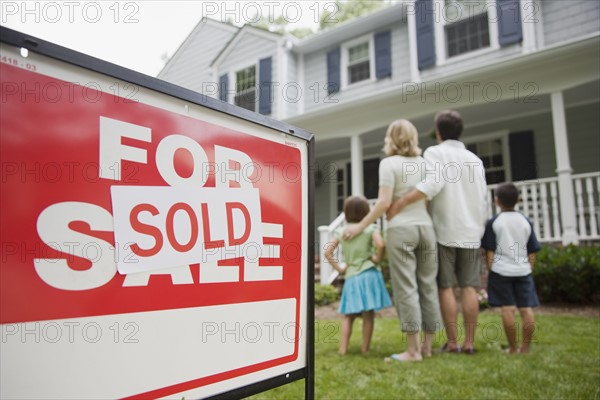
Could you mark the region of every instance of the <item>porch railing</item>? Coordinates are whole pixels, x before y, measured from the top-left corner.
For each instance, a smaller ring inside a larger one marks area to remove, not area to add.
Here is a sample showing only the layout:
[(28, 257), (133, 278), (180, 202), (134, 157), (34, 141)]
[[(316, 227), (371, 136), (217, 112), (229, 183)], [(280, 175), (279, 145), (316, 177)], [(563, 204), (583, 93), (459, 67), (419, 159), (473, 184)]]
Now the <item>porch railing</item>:
[[(553, 177), (526, 181), (514, 182), (520, 191), (521, 199), (516, 208), (530, 219), (540, 242), (560, 242), (562, 238), (562, 227), (560, 215), (560, 203), (558, 187), (558, 177)], [(577, 221), (578, 235), (580, 240), (599, 240), (600, 200), (600, 172), (573, 175), (572, 180), (574, 187)], [(499, 212), (494, 200), (494, 193), (498, 185), (488, 185), (488, 218)]]
[[(530, 219), (540, 242), (545, 243), (562, 242), (562, 227), (560, 215), (560, 205), (558, 183), (558, 176), (527, 181), (514, 182), (521, 192), (521, 199), (516, 208)], [(578, 234), (579, 240), (590, 241), (600, 240), (600, 172), (572, 175), (575, 198)], [(320, 284), (330, 284), (337, 278), (338, 274), (325, 259), (324, 254), (327, 245), (332, 239), (333, 231), (344, 224), (344, 216), (342, 212), (330, 225), (319, 227), (320, 247)], [(498, 185), (488, 185), (487, 195), (488, 205), (488, 218), (499, 212), (494, 200), (494, 192)], [(341, 261), (341, 252), (335, 256)], [(382, 219), (379, 223), (386, 224)]]

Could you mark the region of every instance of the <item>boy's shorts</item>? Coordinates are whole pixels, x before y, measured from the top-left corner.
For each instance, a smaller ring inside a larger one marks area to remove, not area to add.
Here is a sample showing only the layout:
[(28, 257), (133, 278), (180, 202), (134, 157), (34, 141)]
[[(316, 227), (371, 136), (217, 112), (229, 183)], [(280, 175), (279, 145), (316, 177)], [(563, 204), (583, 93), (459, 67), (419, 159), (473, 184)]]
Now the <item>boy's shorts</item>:
[(462, 288), (467, 287), (479, 288), (481, 284), (481, 256), (480, 249), (449, 247), (438, 244), (439, 269), (437, 280), (439, 288), (452, 288), (457, 285)]
[(531, 274), (525, 276), (509, 277), (490, 271), (488, 278), (488, 299), (490, 306), (494, 307), (507, 306), (513, 306), (515, 305), (519, 308), (536, 307), (540, 304), (536, 293), (534, 281)]

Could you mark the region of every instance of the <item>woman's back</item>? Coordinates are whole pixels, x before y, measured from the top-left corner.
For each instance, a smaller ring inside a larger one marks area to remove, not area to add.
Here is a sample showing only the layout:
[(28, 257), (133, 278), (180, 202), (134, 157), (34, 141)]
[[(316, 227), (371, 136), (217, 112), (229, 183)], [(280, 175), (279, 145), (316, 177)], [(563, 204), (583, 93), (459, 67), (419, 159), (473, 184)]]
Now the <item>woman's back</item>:
[[(409, 192), (420, 182), (425, 179), (426, 173), (434, 172), (432, 168), (427, 166), (427, 163), (424, 158), (420, 156), (410, 157), (395, 155), (383, 159), (380, 164), (379, 169), (379, 185), (393, 188), (393, 201)], [(420, 200), (406, 207), (388, 222), (388, 227), (408, 225), (432, 225), (431, 219), (427, 211), (425, 200)]]

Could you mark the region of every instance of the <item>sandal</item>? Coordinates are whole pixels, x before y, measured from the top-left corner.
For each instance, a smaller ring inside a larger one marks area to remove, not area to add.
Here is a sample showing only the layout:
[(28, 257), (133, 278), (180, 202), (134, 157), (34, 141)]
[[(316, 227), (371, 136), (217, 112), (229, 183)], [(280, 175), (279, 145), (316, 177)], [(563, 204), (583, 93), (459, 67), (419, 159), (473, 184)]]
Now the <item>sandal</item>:
[(450, 350), (448, 342), (447, 342), (441, 347), (440, 352), (443, 353), (460, 353), (462, 350), (460, 346), (459, 345), (455, 348), (451, 349)]
[(463, 348), (462, 351), (462, 353), (469, 355), (474, 355), (476, 353), (476, 349), (474, 348)]

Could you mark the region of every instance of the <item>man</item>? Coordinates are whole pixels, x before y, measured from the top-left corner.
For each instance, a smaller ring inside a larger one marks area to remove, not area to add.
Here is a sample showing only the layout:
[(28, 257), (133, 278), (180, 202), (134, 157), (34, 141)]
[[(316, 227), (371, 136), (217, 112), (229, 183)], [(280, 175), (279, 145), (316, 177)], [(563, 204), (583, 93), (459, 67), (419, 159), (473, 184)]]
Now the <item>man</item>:
[[(430, 209), (437, 238), (439, 259), (438, 285), (441, 310), (448, 340), (441, 349), (445, 352), (464, 352), (471, 355), (475, 352), (474, 343), (479, 307), (477, 296), (477, 289), (480, 285), (480, 241), (485, 227), (487, 190), (483, 162), (475, 155), (466, 149), (463, 143), (458, 140), (463, 130), (463, 120), (458, 112), (450, 110), (438, 112), (434, 119), (436, 137), (438, 145), (430, 147), (423, 154), (429, 165), (423, 180), (410, 192), (394, 202), (387, 212), (388, 220), (409, 204), (424, 198), (431, 200)], [(461, 303), (464, 320), (465, 334), (462, 349), (458, 342), (457, 311), (454, 287), (457, 283), (461, 290)]]

